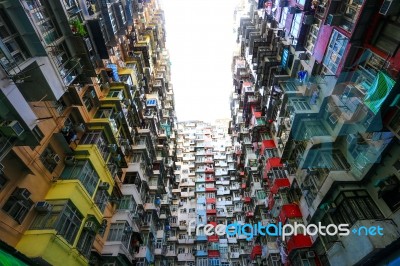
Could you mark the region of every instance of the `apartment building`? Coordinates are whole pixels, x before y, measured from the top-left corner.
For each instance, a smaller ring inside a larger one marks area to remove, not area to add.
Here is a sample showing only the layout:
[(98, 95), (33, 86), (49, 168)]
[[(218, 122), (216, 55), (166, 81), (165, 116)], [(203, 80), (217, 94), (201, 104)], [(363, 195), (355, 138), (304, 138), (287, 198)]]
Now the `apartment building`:
[[(177, 128), (177, 137), (176, 141), (177, 157), (175, 175), (175, 182), (172, 188), (171, 218), (170, 223), (171, 229), (168, 233), (168, 248), (167, 257), (170, 258), (170, 265), (239, 265), (239, 249), (237, 237), (221, 236), (216, 235), (206, 236), (204, 232), (204, 226), (208, 224), (215, 226), (219, 224), (227, 225), (236, 221), (236, 215), (242, 214), (242, 199), (239, 193), (239, 185), (237, 181), (233, 147), (231, 138), (228, 132), (229, 119), (221, 119), (212, 124), (199, 121), (193, 121), (179, 122)], [(188, 234), (188, 227), (191, 227), (191, 234)], [(196, 227), (199, 228), (196, 235)]]
[(319, 224), (349, 224), (351, 232), (360, 228), (380, 225), (386, 233), (380, 237), (351, 234), (346, 236), (312, 235), (294, 235), (284, 240), (274, 237), (257, 237), (250, 241), (251, 247), (246, 254), (248, 261), (242, 260), (242, 265), (397, 265), (399, 254), (399, 167), (399, 108), (398, 101), (400, 97), (398, 56), (400, 7), (398, 1), (334, 1), (283, 0), (279, 1), (248, 1), (243, 15), (238, 14), (238, 53), (234, 56), (232, 66), (234, 90), (231, 97), (232, 122), (230, 128), (235, 149), (236, 169), (240, 178), (240, 194), (248, 197), (249, 222), (268, 224), (286, 223)]
[(0, 2), (1, 53), (0, 176), (1, 231), (0, 260), (16, 265), (166, 265), (166, 231), (169, 226), (171, 183), (174, 173), (176, 122), (174, 107), (174, 93), (170, 78), (169, 54), (165, 47), (164, 15), (156, 1), (95, 1), (33, 0), (7, 1)]

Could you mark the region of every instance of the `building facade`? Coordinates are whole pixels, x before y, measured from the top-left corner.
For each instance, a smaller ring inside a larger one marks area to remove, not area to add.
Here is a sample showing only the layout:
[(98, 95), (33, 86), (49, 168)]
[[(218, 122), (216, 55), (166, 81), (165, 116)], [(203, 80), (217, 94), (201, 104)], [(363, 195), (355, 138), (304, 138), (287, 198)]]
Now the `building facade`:
[(249, 193), (250, 216), (246, 216), (250, 222), (268, 224), (289, 224), (300, 223), (306, 226), (310, 224), (348, 224), (351, 231), (364, 227), (381, 226), (385, 232), (382, 237), (352, 233), (344, 236), (315, 234), (295, 235), (285, 239), (273, 237), (257, 237), (248, 242), (253, 244), (247, 253), (249, 262), (242, 261), (242, 265), (349, 265), (398, 265), (399, 229), (399, 150), (398, 120), (399, 78), (398, 49), (400, 42), (398, 37), (400, 8), (397, 1), (312, 1), (302, 0), (262, 1), (249, 1), (237, 14), (238, 53), (234, 56), (232, 66), (234, 90), (231, 97), (232, 122), (230, 128), (234, 142), (240, 143), (236, 155), (242, 198)]
[(165, 231), (170, 213), (169, 187), (173, 179), (174, 167), (176, 124), (173, 87), (170, 81), (170, 64), (168, 52), (165, 48), (164, 14), (156, 1), (127, 0), (123, 1), (70, 1), (25, 0), (21, 1), (4, 1), (0, 2), (1, 52), (0, 170), (1, 260), (11, 260), (13, 265), (146, 265), (166, 265)]

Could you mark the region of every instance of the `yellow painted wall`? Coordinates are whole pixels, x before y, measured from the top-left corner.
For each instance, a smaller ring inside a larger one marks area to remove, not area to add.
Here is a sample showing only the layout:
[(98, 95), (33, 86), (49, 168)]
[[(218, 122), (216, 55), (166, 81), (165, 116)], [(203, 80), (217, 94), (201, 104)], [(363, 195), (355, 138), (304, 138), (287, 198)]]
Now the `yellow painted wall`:
[(94, 203), (93, 199), (89, 195), (79, 180), (62, 180), (56, 182), (47, 194), (46, 199), (47, 200), (70, 199), (73, 203), (78, 209), (85, 218), (89, 214), (94, 215), (99, 223), (101, 224), (103, 216), (99, 209)]
[(113, 187), (115, 183), (113, 178), (110, 173), (106, 167), (105, 163), (96, 145), (78, 145), (78, 146), (75, 151), (88, 151), (90, 155), (79, 155), (75, 157), (78, 159), (86, 159), (86, 158), (90, 160), (101, 181), (110, 183), (110, 189), (107, 191), (110, 195), (112, 191), (112, 187)]
[(56, 235), (56, 230), (28, 230), (17, 245), (15, 248), (29, 257), (41, 257), (51, 264), (56, 265), (71, 266), (88, 265), (88, 260), (79, 253), (76, 249), (72, 249), (71, 245), (66, 242), (62, 237)]

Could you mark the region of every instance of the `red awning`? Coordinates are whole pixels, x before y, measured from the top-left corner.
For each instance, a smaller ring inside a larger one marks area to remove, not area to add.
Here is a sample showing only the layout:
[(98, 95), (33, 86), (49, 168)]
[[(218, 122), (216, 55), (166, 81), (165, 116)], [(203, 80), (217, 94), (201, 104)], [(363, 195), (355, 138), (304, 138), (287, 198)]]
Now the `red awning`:
[(206, 201), (207, 204), (212, 203), (216, 203), (216, 199), (214, 198), (207, 198)]
[(262, 143), (261, 147), (260, 154), (264, 154), (265, 149), (272, 149), (276, 148), (275, 142), (272, 140), (263, 140)]
[(266, 171), (268, 171), (272, 168), (279, 167), (283, 167), (283, 163), (282, 165), (281, 160), (279, 157), (275, 157), (267, 159), (266, 167)]
[(301, 212), (298, 205), (294, 204), (287, 204), (283, 205), (280, 213), (279, 216), (280, 221), (284, 224), (288, 218), (301, 218), (302, 216)]
[(220, 257), (220, 252), (217, 250), (208, 250), (208, 257), (213, 258)]
[(246, 81), (245, 81), (242, 86), (245, 87), (250, 87), (254, 84), (252, 82)]
[(253, 107), (250, 109), (252, 109), (252, 113), (255, 118), (260, 118), (262, 113), (258, 111), (254, 110), (256, 109), (255, 106), (251, 106)]
[(290, 182), (288, 178), (276, 178), (274, 181), (273, 185), (271, 189), (271, 192), (274, 194), (278, 193), (279, 189), (285, 187), (290, 187)]
[(219, 239), (218, 235), (210, 235), (212, 236), (208, 236), (208, 242), (218, 242), (219, 240)]
[(245, 203), (251, 203), (251, 197), (244, 197), (242, 198), (244, 202)]
[(310, 237), (311, 236), (300, 234), (296, 235), (294, 235), (289, 238), (287, 242), (287, 246), (288, 254), (292, 253), (290, 252), (296, 249), (309, 248), (312, 246), (312, 241)]
[(261, 245), (257, 245), (253, 247), (250, 257), (251, 260), (254, 260), (257, 256), (261, 256), (262, 254), (262, 247)]

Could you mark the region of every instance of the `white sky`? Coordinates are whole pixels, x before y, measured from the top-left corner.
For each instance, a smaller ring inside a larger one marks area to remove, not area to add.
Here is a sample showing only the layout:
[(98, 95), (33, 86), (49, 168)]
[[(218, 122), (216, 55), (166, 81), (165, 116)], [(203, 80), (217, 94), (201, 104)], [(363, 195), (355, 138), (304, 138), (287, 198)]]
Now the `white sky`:
[(230, 106), (229, 97), (232, 90), (232, 79), (231, 66), (233, 51), (236, 40), (236, 35), (233, 30), (234, 9), (238, 0), (161, 0), (160, 3), (165, 12), (166, 44), (170, 54), (171, 66), (171, 80), (174, 89), (175, 105), (178, 121), (193, 120), (201, 120), (212, 123), (216, 118), (230, 118)]

